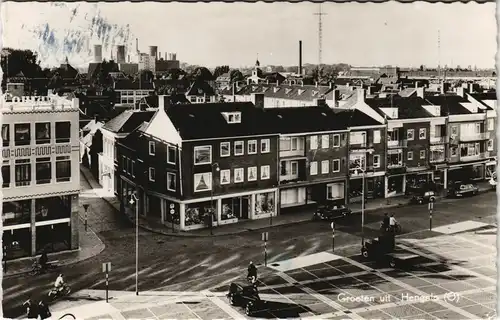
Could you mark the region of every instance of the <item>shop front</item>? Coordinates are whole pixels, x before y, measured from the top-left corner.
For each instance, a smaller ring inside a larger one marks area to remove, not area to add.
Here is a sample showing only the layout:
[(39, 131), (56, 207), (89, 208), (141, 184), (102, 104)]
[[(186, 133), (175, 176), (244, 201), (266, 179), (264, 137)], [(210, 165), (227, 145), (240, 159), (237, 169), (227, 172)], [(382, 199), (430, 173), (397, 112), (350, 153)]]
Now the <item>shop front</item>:
[(250, 205), (251, 201), (249, 196), (239, 196), (241, 197), (224, 198), (220, 199), (221, 205), (221, 211), (220, 224), (228, 224), (237, 222), (240, 220), (249, 219), (249, 214), (251, 210)]
[(259, 219), (277, 215), (276, 206), (276, 194), (275, 190), (270, 192), (258, 193), (255, 196), (255, 208), (254, 215), (253, 219)]
[(448, 170), (448, 186), (452, 185), (453, 183), (458, 182), (480, 181), (485, 179), (485, 163), (474, 163), (476, 164), (463, 165), (451, 166)]
[[(384, 176), (376, 176), (374, 177), (366, 177), (364, 182), (365, 184), (365, 198), (369, 199), (384, 198)], [(351, 178), (349, 182), (349, 203), (360, 203), (362, 199), (363, 187), (362, 189), (363, 181), (363, 177), (357, 177), (355, 178)]]
[(392, 197), (403, 195), (404, 195), (405, 191), (405, 184), (406, 180), (405, 178), (405, 174), (402, 174), (398, 175), (389, 176), (386, 178), (387, 182), (387, 189), (386, 187), (387, 192), (386, 196), (387, 198)]
[(31, 250), (32, 243), (31, 236), (32, 234), (30, 224), (26, 225), (19, 225), (14, 229), (4, 226), (3, 231), (2, 240), (2, 244), (4, 248), (7, 260), (10, 260), (25, 257), (31, 256), (32, 248)]
[(495, 173), (496, 175), (497, 162), (495, 161), (490, 161), (485, 164), (485, 178), (488, 179), (489, 179), (494, 176)]
[(184, 221), (184, 230), (188, 231), (203, 228), (211, 226), (207, 221), (207, 217), (212, 216), (212, 226), (217, 226), (217, 217), (215, 213), (217, 210), (217, 201), (215, 200), (213, 201), (207, 201), (195, 203), (191, 203), (185, 204)]
[(409, 190), (413, 189), (417, 189), (420, 188), (424, 186), (428, 186), (432, 181), (432, 172), (427, 171), (425, 172), (411, 173), (407, 173), (405, 177), (406, 180), (405, 185), (405, 190), (406, 194)]
[(66, 221), (59, 221), (59, 223), (51, 223), (43, 222), (37, 223), (36, 228), (36, 253), (41, 254), (43, 250), (47, 250), (49, 252), (56, 252), (65, 250), (69, 250), (71, 247), (71, 230), (70, 223)]

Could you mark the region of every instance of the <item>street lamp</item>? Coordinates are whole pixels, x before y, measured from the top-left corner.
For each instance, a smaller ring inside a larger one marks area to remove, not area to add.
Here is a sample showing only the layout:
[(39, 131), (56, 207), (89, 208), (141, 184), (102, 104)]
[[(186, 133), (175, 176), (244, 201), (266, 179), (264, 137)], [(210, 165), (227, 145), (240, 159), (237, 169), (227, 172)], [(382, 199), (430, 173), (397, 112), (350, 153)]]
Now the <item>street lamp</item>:
[(215, 170), (212, 170), (212, 174), (211, 197), (211, 210), (212, 208), (211, 215), (212, 215), (209, 220), (210, 226), (210, 235), (213, 235), (213, 216), (215, 213), (214, 194), (213, 196), (214, 190), (214, 185), (215, 177), (214, 179), (215, 173), (215, 172), (219, 172), (220, 170), (219, 164), (216, 162), (212, 164), (212, 168)]
[[(366, 168), (366, 164), (367, 158), (365, 152), (365, 156), (362, 159), (363, 163), (363, 167), (359, 166), (354, 169), (354, 171), (356, 175), (358, 174), (358, 170), (362, 172), (362, 199), (361, 218), (361, 222), (362, 242), (362, 246), (364, 246), (364, 232), (365, 212), (365, 186)], [(371, 151), (366, 152), (371, 155), (373, 151), (369, 150)]]
[(139, 201), (136, 195), (137, 194), (131, 194), (131, 199), (129, 203), (133, 206), (135, 202), (136, 212), (136, 261), (136, 277), (135, 275), (136, 281), (136, 295), (138, 295), (138, 255), (139, 245), (138, 241), (139, 227), (138, 229), (139, 223)]

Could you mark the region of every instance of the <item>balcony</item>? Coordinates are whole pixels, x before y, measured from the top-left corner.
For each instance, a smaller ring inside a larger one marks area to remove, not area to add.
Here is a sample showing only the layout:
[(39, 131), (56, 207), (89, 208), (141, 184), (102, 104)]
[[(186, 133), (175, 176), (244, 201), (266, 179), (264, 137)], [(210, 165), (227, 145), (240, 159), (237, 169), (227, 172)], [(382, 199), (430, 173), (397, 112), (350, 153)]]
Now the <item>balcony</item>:
[(430, 139), (430, 144), (435, 144), (433, 145), (440, 144), (444, 144), (448, 143), (449, 137), (447, 136), (431, 136)]
[(388, 148), (403, 148), (407, 147), (407, 140), (391, 140), (387, 142)]
[(484, 152), (476, 155), (466, 156), (460, 156), (460, 160), (461, 162), (465, 162), (479, 160), (485, 159), (487, 157), (486, 152)]
[(388, 163), (387, 166), (388, 169), (394, 169), (401, 168), (405, 166), (402, 162), (398, 162), (400, 163)]
[(441, 163), (446, 162), (446, 158), (443, 156), (444, 157), (432, 158), (434, 159), (429, 159), (429, 162), (434, 164), (439, 163)]
[(470, 134), (464, 135), (460, 135), (459, 137), (459, 141), (462, 142), (468, 142), (475, 141), (486, 140), (489, 138), (488, 133), (484, 133), (484, 132), (482, 133)]

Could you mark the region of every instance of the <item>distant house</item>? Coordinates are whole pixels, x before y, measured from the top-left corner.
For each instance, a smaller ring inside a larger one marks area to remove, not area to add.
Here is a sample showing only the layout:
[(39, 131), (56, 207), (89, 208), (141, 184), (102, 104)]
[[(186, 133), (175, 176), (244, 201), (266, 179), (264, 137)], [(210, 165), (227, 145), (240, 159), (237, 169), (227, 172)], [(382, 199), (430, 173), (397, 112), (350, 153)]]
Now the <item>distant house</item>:
[(215, 80), (216, 86), (217, 89), (225, 87), (230, 85), (231, 81), (230, 73), (229, 72), (221, 75)]
[(195, 81), (188, 90), (185, 95), (189, 102), (194, 103), (202, 103), (215, 102), (216, 96), (214, 89), (207, 82), (203, 81)]
[(147, 96), (153, 94), (155, 89), (154, 82), (145, 82), (136, 80), (124, 79), (116, 79), (114, 82), (114, 90), (116, 94), (115, 101), (115, 106), (120, 107), (133, 107), (138, 101)]

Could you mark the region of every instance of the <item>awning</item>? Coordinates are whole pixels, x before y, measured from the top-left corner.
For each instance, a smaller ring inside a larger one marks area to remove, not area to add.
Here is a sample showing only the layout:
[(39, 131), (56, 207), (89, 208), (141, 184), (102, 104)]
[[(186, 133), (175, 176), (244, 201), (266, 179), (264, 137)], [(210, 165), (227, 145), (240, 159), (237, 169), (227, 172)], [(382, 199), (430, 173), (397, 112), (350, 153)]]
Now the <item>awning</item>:
[(449, 168), (450, 170), (462, 168), (468, 166), (479, 165), (484, 164), (488, 161), (484, 160), (482, 161), (480, 161), (468, 163), (463, 163), (454, 165), (450, 165)]
[(497, 165), (497, 162), (495, 161), (490, 161), (485, 164), (487, 166)]

